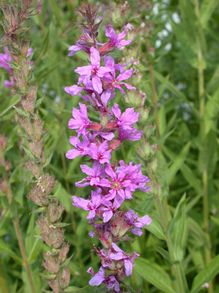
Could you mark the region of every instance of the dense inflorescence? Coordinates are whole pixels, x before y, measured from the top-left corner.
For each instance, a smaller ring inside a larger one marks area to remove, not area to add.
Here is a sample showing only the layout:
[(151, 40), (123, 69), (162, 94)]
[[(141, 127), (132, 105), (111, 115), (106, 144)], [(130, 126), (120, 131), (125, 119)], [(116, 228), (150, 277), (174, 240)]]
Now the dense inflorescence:
[[(132, 200), (134, 191), (139, 190), (146, 192), (150, 190), (148, 177), (142, 174), (140, 164), (128, 163), (122, 161), (116, 162), (112, 160), (112, 153), (120, 146), (123, 141), (138, 141), (143, 133), (135, 127), (139, 114), (132, 108), (127, 108), (123, 113), (118, 104), (112, 102), (118, 89), (124, 95), (126, 90), (135, 90), (135, 88), (126, 82), (134, 72), (127, 65), (118, 63), (109, 53), (116, 49), (121, 50), (132, 42), (125, 38), (132, 26), (128, 23), (118, 35), (111, 25), (106, 26), (105, 34), (108, 40), (104, 43), (100, 43), (97, 39), (99, 26), (101, 21), (97, 19), (95, 10), (88, 5), (82, 12), (86, 20), (84, 27), (84, 32), (77, 43), (69, 48), (69, 56), (73, 56), (78, 51), (83, 51), (87, 53), (90, 61), (88, 65), (76, 68), (75, 72), (79, 75), (78, 84), (66, 87), (65, 91), (72, 96), (79, 95), (84, 102), (79, 103), (79, 108), (72, 108), (72, 116), (68, 124), (69, 129), (74, 130), (76, 135), (70, 137), (70, 143), (73, 147), (66, 153), (66, 157), (71, 160), (79, 156), (87, 158), (89, 162), (80, 166), (85, 178), (75, 184), (78, 188), (88, 186), (92, 188), (91, 195), (86, 199), (76, 196), (72, 197), (73, 205), (88, 212), (87, 218), (92, 228), (89, 236), (98, 238), (103, 245), (102, 249), (94, 248), (101, 261), (101, 266), (96, 275), (92, 267), (87, 270), (92, 276), (89, 285), (96, 286), (104, 283), (107, 288), (120, 293), (120, 283), (124, 277), (132, 274), (133, 263), (138, 254), (134, 252), (130, 255), (126, 253), (118, 246), (121, 241), (128, 240), (127, 232), (130, 232), (141, 237), (143, 226), (151, 224), (151, 218), (147, 215), (140, 217), (132, 210), (124, 211), (120, 209), (125, 200)], [(95, 121), (89, 117), (91, 112), (96, 116)]]

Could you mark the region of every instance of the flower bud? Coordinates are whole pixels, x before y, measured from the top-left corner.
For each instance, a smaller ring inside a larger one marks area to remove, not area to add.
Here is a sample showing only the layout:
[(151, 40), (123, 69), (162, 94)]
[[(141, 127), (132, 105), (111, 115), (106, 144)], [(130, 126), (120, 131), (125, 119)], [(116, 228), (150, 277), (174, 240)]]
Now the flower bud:
[(58, 273), (60, 267), (59, 262), (57, 257), (52, 255), (48, 252), (44, 254), (44, 260), (43, 265), (48, 272), (53, 273)]
[(60, 275), (59, 276), (59, 284), (62, 289), (66, 288), (69, 285), (70, 281), (70, 273), (69, 269), (65, 267), (62, 271)]
[(28, 196), (28, 198), (32, 201), (37, 205), (40, 206), (44, 206), (48, 204), (48, 196), (44, 193), (43, 193), (41, 188), (37, 185), (35, 185), (31, 191)]
[(61, 206), (57, 200), (55, 200), (51, 202), (48, 207), (48, 214), (50, 222), (53, 223), (59, 220), (64, 210), (63, 206)]

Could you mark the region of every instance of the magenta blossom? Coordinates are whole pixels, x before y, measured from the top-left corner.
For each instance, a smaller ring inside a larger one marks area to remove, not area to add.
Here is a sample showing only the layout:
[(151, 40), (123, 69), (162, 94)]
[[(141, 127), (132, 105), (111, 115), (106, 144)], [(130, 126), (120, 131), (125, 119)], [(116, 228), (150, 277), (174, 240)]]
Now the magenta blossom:
[(101, 78), (103, 78), (104, 74), (111, 71), (111, 69), (106, 67), (100, 66), (100, 55), (98, 50), (93, 47), (90, 50), (90, 59), (91, 65), (84, 66), (82, 67), (77, 67), (79, 68), (75, 69), (75, 72), (84, 77), (86, 77), (91, 78), (93, 87), (94, 89), (97, 93), (101, 93), (102, 91), (102, 83)]
[(88, 200), (75, 196), (72, 197), (72, 201), (74, 206), (84, 209), (85, 211), (89, 211), (87, 218), (90, 219), (94, 218), (98, 212), (98, 208), (100, 207), (102, 198), (100, 193), (100, 189), (99, 191), (93, 191), (91, 194), (91, 198), (92, 199)]
[(129, 211), (125, 213), (125, 219), (129, 226), (130, 225), (132, 227), (131, 232), (136, 235), (139, 236), (143, 235), (142, 234), (142, 230), (141, 230), (144, 226), (149, 225), (151, 224), (152, 220), (148, 215), (146, 215), (140, 218), (133, 210), (129, 210)]
[(77, 137), (72, 136), (69, 141), (74, 147), (75, 148), (71, 149), (66, 153), (66, 157), (71, 160), (79, 156), (85, 156), (87, 154), (90, 143), (89, 139), (85, 136), (84, 136), (82, 141)]
[(68, 123), (68, 125), (69, 129), (73, 129), (78, 131), (78, 134), (86, 134), (88, 126), (89, 127), (91, 123), (91, 122), (88, 117), (86, 105), (80, 103), (79, 105), (80, 109), (79, 110), (75, 108), (72, 109), (72, 114), (73, 118), (70, 119)]
[(1, 53), (0, 56), (0, 67), (4, 69), (10, 74), (13, 72), (11, 65), (12, 61), (11, 55), (10, 54), (8, 48), (4, 48), (4, 53)]
[(89, 285), (97, 286), (104, 284), (108, 290), (115, 292), (121, 292), (120, 283), (124, 278), (132, 274), (135, 259), (139, 254), (135, 252), (129, 255), (119, 247), (121, 242), (130, 239), (130, 232), (138, 236), (142, 234), (143, 227), (151, 223), (151, 218), (147, 215), (140, 217), (134, 211), (125, 209), (124, 201), (133, 199), (135, 191), (140, 190), (145, 193), (150, 191), (149, 178), (141, 173), (141, 165), (117, 160), (117, 156), (113, 154), (125, 140), (135, 141), (141, 139), (142, 132), (135, 127), (140, 115), (132, 108), (127, 108), (122, 112), (119, 105), (111, 102), (116, 97), (117, 90), (124, 94), (126, 90), (132, 90), (136, 88), (125, 82), (133, 76), (133, 70), (125, 65), (115, 62), (114, 58), (106, 54), (115, 49), (122, 49), (132, 41), (125, 39), (132, 25), (127, 25), (121, 33), (117, 34), (110, 24), (106, 29), (107, 42), (103, 44), (95, 38), (93, 31), (89, 32), (89, 26), (85, 29), (84, 33), (78, 42), (69, 48), (69, 55), (73, 55), (80, 49), (89, 55), (90, 64), (74, 69), (79, 75), (77, 84), (65, 87), (65, 91), (72, 96), (78, 95), (84, 102), (79, 104), (79, 108), (73, 108), (72, 117), (67, 124), (69, 128), (77, 133), (69, 139), (73, 147), (65, 154), (68, 159), (80, 157), (87, 162), (80, 165), (82, 171), (86, 177), (75, 183), (76, 187), (82, 188), (86, 187), (91, 189), (87, 198), (72, 196), (72, 202), (74, 206), (88, 212), (87, 219), (92, 228), (88, 235), (92, 238), (97, 237), (103, 248), (93, 247), (100, 260), (100, 269), (96, 274), (91, 267), (87, 270), (92, 276)]
[(104, 143), (97, 144), (93, 143), (91, 144), (89, 149), (88, 154), (92, 159), (98, 161), (100, 164), (109, 163), (111, 158), (111, 151), (108, 147), (108, 145), (107, 141), (102, 142)]
[(120, 292), (120, 286), (118, 281), (115, 276), (111, 275), (108, 275), (108, 277), (105, 273), (105, 269), (102, 267), (101, 266), (99, 270), (95, 275), (93, 269), (91, 268), (88, 269), (88, 273), (92, 275), (94, 275), (93, 276), (89, 282), (90, 285), (93, 286), (98, 286), (102, 284), (103, 283), (106, 285), (107, 289), (112, 290), (114, 290), (114, 292)]

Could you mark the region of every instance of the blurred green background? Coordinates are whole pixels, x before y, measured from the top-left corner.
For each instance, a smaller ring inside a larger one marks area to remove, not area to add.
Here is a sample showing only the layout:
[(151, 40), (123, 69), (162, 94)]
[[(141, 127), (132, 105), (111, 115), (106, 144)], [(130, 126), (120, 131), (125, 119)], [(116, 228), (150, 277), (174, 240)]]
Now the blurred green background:
[[(126, 250), (139, 252), (142, 258), (137, 261), (132, 278), (126, 281), (130, 292), (175, 292), (172, 285), (175, 281), (174, 269), (179, 270), (181, 275), (186, 277), (184, 292), (203, 292), (208, 289), (202, 286), (214, 279), (208, 292), (219, 292), (219, 260), (217, 256), (219, 249), (219, 166), (218, 162), (219, 66), (219, 2), (215, 0), (176, 0), (150, 1), (142, 0), (114, 1), (89, 1), (98, 7), (99, 13), (104, 17), (99, 38), (104, 40), (104, 25), (112, 23), (118, 31), (128, 22), (134, 25), (134, 29), (129, 36), (134, 39), (132, 45), (120, 53), (115, 55), (118, 59), (136, 64), (136, 71), (131, 83), (142, 92), (125, 96), (117, 95), (117, 100), (123, 108), (133, 106), (142, 114), (139, 128), (143, 128), (145, 134), (142, 142), (126, 143), (117, 153), (115, 158), (142, 163), (144, 173), (151, 177), (156, 188), (149, 195), (142, 192), (137, 192), (133, 201), (126, 204), (141, 215), (148, 214), (153, 218), (153, 223), (142, 236), (124, 244)], [(33, 78), (38, 85), (38, 96), (37, 105), (45, 127), (44, 143), (48, 171), (55, 176), (58, 182), (53, 195), (60, 200), (66, 209), (63, 219), (65, 224), (65, 239), (71, 244), (69, 264), (71, 272), (71, 287), (68, 292), (106, 292), (102, 288), (93, 289), (86, 286), (90, 277), (86, 272), (89, 265), (98, 268), (98, 259), (92, 251), (94, 241), (88, 237), (89, 228), (84, 212), (71, 206), (71, 195), (87, 196), (89, 189), (76, 189), (73, 183), (83, 177), (80, 171), (80, 157), (70, 162), (65, 157), (65, 153), (69, 148), (67, 122), (71, 115), (71, 109), (78, 104), (79, 97), (71, 97), (64, 92), (64, 87), (75, 83), (77, 77), (73, 70), (78, 66), (86, 63), (87, 57), (79, 52), (73, 57), (67, 57), (68, 47), (76, 42), (81, 33), (80, 18), (77, 10), (84, 1), (69, 0), (61, 1), (50, 0), (42, 2), (42, 13), (32, 17), (31, 26), (30, 42), (34, 52), (33, 59), (35, 66)], [(3, 85), (4, 73), (1, 69), (0, 116), (0, 132), (8, 138), (6, 157), (11, 164), (10, 180), (22, 231), (29, 263), (31, 267), (37, 292), (45, 292), (46, 284), (42, 271), (42, 253), (45, 249), (35, 224), (39, 211), (26, 197), (29, 180), (19, 154), (18, 128), (14, 119), (16, 98)], [(0, 292), (30, 292), (26, 274), (23, 268), (17, 241), (4, 194), (0, 192)], [(168, 251), (168, 238), (172, 243), (172, 251)], [(167, 227), (162, 223), (165, 217), (169, 218)], [(165, 204), (167, 200), (169, 215), (165, 214)]]

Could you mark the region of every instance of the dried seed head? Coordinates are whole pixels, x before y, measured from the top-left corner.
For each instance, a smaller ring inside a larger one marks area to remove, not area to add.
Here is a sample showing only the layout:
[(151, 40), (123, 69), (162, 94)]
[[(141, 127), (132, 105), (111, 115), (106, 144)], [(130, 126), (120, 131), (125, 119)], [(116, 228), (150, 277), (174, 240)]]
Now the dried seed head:
[(33, 175), (34, 177), (38, 178), (40, 175), (40, 170), (39, 166), (34, 163), (35, 162), (30, 161), (26, 163), (25, 166)]
[(28, 198), (32, 201), (37, 205), (40, 206), (44, 206), (48, 204), (48, 198), (47, 194), (43, 193), (41, 188), (37, 185), (35, 185), (31, 191), (28, 196)]
[(24, 130), (29, 137), (32, 137), (33, 134), (33, 130), (32, 125), (29, 120), (28, 118), (19, 116), (18, 119), (18, 121), (20, 125)]
[(63, 206), (61, 206), (57, 200), (54, 200), (49, 204), (48, 209), (48, 214), (50, 222), (53, 223), (59, 220), (64, 210)]
[(46, 216), (41, 216), (38, 220), (37, 222), (40, 229), (41, 235), (42, 238), (45, 243), (57, 249), (58, 248), (63, 244), (64, 240), (63, 230), (54, 226), (49, 224), (48, 219), (44, 217)]
[(41, 176), (38, 180), (37, 184), (41, 189), (43, 193), (47, 195), (50, 194), (54, 186), (55, 182), (55, 181), (54, 177), (48, 174), (44, 174), (46, 175)]
[(38, 141), (39, 140), (42, 138), (43, 132), (43, 124), (39, 116), (37, 115), (35, 115), (33, 124), (34, 134), (33, 132), (34, 138), (34, 140)]
[(59, 284), (62, 289), (66, 288), (69, 285), (70, 281), (70, 273), (69, 269), (65, 267), (62, 271), (60, 275), (59, 276)]
[(37, 141), (39, 142), (31, 142), (29, 143), (29, 147), (32, 153), (36, 158), (41, 159), (42, 149), (43, 151), (43, 146), (41, 141)]
[(56, 273), (54, 274), (58, 273), (60, 267), (58, 259), (56, 256), (54, 256), (47, 252), (47, 253), (44, 254), (44, 260), (43, 265), (47, 271), (51, 273)]
[(59, 260), (61, 263), (65, 261), (68, 253), (69, 251), (69, 244), (65, 243), (64, 243), (60, 249), (58, 259), (59, 257)]
[(55, 279), (48, 282), (48, 283), (51, 288), (52, 289), (54, 293), (59, 293), (60, 292), (59, 289), (59, 284), (57, 279)]

